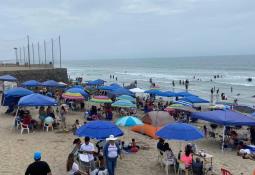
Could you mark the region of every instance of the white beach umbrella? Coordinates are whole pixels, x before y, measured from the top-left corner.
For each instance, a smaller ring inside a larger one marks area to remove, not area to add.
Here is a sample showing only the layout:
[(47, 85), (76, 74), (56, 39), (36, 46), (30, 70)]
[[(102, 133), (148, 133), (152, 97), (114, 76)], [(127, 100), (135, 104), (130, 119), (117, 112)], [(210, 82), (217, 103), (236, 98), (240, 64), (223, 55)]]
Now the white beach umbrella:
[(134, 88), (129, 90), (132, 92), (135, 93), (144, 93), (145, 90), (144, 90), (140, 88)]

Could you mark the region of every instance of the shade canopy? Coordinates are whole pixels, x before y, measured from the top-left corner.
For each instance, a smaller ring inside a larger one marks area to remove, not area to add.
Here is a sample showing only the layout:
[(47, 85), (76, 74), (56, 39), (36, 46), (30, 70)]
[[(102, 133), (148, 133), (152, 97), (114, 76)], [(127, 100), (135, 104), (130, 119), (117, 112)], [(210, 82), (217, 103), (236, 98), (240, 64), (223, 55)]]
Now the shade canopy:
[(4, 75), (0, 76), (0, 81), (11, 81), (9, 82), (14, 81), (18, 80), (14, 77), (10, 75)]
[(21, 97), (32, 94), (33, 92), (27, 89), (20, 87), (14, 87), (16, 88), (12, 88), (4, 92), (2, 98), (2, 105), (4, 106), (17, 105), (18, 102)]
[(179, 100), (174, 102), (175, 104), (179, 104), (185, 106), (190, 106), (191, 108), (192, 104), (192, 103), (185, 101)]
[(134, 96), (133, 95), (133, 93), (127, 89), (125, 88), (116, 88), (118, 89), (114, 89), (110, 92), (113, 94), (117, 96), (124, 95)]
[(203, 133), (194, 126), (189, 124), (183, 123), (170, 123), (165, 126), (158, 131), (157, 130), (156, 134), (158, 137), (170, 140), (175, 140), (188, 141), (192, 141), (200, 139), (204, 137)]
[(159, 90), (155, 89), (149, 89), (151, 90), (147, 90), (143, 92), (146, 93), (153, 95), (158, 95), (163, 93)]
[(113, 103), (112, 104), (113, 107), (130, 108), (136, 108), (136, 105), (130, 101), (126, 100), (119, 100)]
[(197, 96), (188, 92), (183, 91), (185, 92), (183, 92), (178, 92), (177, 91), (176, 96), (182, 97), (195, 96)]
[(134, 93), (144, 93), (146, 91), (140, 88), (134, 88), (129, 90)]
[(70, 88), (78, 88), (83, 89), (85, 88), (81, 85), (75, 85)]
[(255, 119), (252, 118), (252, 117), (244, 115), (238, 112), (236, 112), (229, 110), (213, 110), (215, 111), (202, 112), (198, 112), (192, 113), (191, 117), (215, 123), (222, 125), (228, 126), (243, 126), (241, 125), (250, 126), (255, 126)]
[(174, 119), (168, 112), (164, 111), (150, 111), (152, 112), (148, 112), (142, 119), (143, 122), (147, 124), (149, 124), (156, 127), (160, 127), (165, 125), (166, 124), (174, 122)]
[(39, 82), (35, 80), (28, 80), (30, 81), (26, 81), (22, 83), (22, 86), (33, 87), (39, 86), (43, 85)]
[(166, 97), (176, 97), (178, 95), (174, 92), (170, 91), (167, 91), (163, 92), (163, 95)]
[(105, 96), (93, 96), (90, 100), (90, 102), (95, 103), (101, 104), (104, 103), (112, 103), (112, 101), (109, 97)]
[(85, 97), (89, 97), (89, 94), (82, 89), (78, 87), (73, 87), (68, 89), (67, 88), (66, 92), (75, 93), (79, 93), (83, 96)]
[(115, 123), (116, 125), (121, 126), (125, 126), (130, 127), (132, 126), (143, 125), (143, 123), (139, 118), (132, 116), (126, 116), (119, 118)]
[(9, 96), (16, 97), (20, 97), (28, 95), (33, 94), (33, 92), (25, 88), (19, 87), (14, 87), (16, 88), (12, 88), (4, 92), (4, 96), (7, 97), (11, 97)]
[(62, 96), (64, 99), (77, 100), (84, 100), (85, 99), (84, 96), (79, 93), (66, 92), (62, 94)]
[(42, 86), (49, 87), (64, 87), (64, 85), (59, 83), (54, 80), (49, 80), (44, 82), (43, 81)]
[(131, 96), (127, 95), (122, 95), (116, 98), (119, 100), (127, 100), (133, 102), (134, 102), (137, 100)]
[(189, 112), (195, 112), (197, 111), (193, 108), (189, 106), (185, 106), (178, 104), (176, 104), (181, 106), (173, 106), (171, 105), (167, 107), (163, 110), (168, 111), (170, 111), (168, 112), (175, 110), (177, 110)]
[(109, 137), (109, 135), (113, 135), (116, 137), (122, 136), (123, 134), (123, 132), (114, 124), (108, 121), (103, 121), (95, 120), (97, 121), (92, 121), (82, 126), (76, 130), (76, 135), (80, 137), (85, 137), (87, 136), (91, 138), (101, 140), (105, 139)]
[(196, 96), (189, 96), (182, 98), (179, 100), (188, 102), (193, 103), (208, 103), (210, 102), (206, 100)]
[(33, 94), (32, 94), (25, 96), (21, 98), (20, 99), (18, 103), (18, 106), (55, 106), (57, 105), (57, 101), (53, 98), (46, 96), (36, 93), (35, 93)]
[(93, 85), (91, 86), (96, 85), (102, 85), (106, 82), (105, 81), (101, 79), (97, 79), (97, 80), (90, 81), (86, 84), (89, 85)]

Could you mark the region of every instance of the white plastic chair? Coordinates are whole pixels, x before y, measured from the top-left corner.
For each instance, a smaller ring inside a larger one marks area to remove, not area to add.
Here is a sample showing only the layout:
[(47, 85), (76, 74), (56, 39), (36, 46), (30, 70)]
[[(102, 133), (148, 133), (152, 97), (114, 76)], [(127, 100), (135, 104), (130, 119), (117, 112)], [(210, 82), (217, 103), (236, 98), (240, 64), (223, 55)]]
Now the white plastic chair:
[(30, 133), (29, 126), (27, 124), (23, 124), (21, 121), (20, 125), (21, 129), (21, 134), (23, 134), (23, 131), (26, 130), (27, 130), (28, 134)]
[(162, 167), (163, 165), (163, 154), (161, 150), (157, 149), (158, 153), (158, 158), (157, 156), (158, 161)]
[(185, 173), (185, 175), (189, 175), (189, 174), (193, 175), (192, 169), (186, 169), (185, 166), (184, 162), (180, 161), (178, 161), (179, 164), (178, 173), (176, 174), (180, 175), (180, 173), (184, 171)]
[[(19, 117), (15, 116), (17, 117), (14, 117), (13, 126), (11, 129), (12, 130), (15, 128), (18, 130), (21, 126), (21, 123)], [(17, 126), (15, 126), (15, 125), (16, 125)]]
[(174, 159), (170, 161), (168, 160), (169, 161), (163, 160), (162, 162), (165, 167), (166, 175), (170, 174), (169, 173), (169, 169), (172, 167), (173, 167), (174, 173), (175, 175), (176, 173), (176, 164), (174, 158), (172, 158)]
[(47, 132), (49, 131), (49, 127), (50, 129), (51, 127), (52, 131), (54, 130), (52, 122), (51, 124), (48, 124), (44, 123), (43, 127), (43, 131), (45, 131), (45, 127)]

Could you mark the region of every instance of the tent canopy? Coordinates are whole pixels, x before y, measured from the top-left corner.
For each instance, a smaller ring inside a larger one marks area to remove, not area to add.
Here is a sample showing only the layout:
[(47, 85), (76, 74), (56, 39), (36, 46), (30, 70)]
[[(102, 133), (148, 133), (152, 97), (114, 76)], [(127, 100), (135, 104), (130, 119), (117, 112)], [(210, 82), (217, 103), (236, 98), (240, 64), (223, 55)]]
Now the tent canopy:
[(15, 81), (18, 80), (14, 77), (10, 75), (3, 75), (1, 76), (0, 77), (0, 81)]
[(89, 94), (82, 89), (77, 87), (76, 88), (74, 87), (67, 89), (66, 92), (75, 93), (79, 93), (85, 97), (89, 97)]
[(163, 93), (159, 90), (155, 89), (150, 89), (152, 90), (147, 90), (143, 92), (146, 93), (153, 95), (159, 95)]
[(35, 80), (28, 80), (30, 81), (23, 82), (22, 85), (23, 86), (34, 87), (43, 85), (41, 83)]
[(113, 94), (117, 96), (122, 95), (126, 95), (133, 96), (133, 93), (127, 89), (125, 88), (117, 88), (119, 89), (114, 89), (110, 92)]
[(20, 97), (32, 94), (33, 92), (25, 88), (19, 87), (14, 87), (16, 88), (12, 88), (4, 92), (4, 96), (7, 97), (11, 97), (9, 96), (16, 97)]
[(189, 96), (185, 97), (180, 99), (180, 100), (192, 103), (208, 103), (210, 102), (206, 100), (196, 96)]
[(57, 101), (53, 98), (46, 96), (36, 93), (35, 93), (28, 95), (21, 98), (20, 99), (18, 103), (18, 106), (55, 106), (57, 105)]
[(163, 126), (168, 123), (174, 122), (174, 119), (173, 118), (168, 112), (164, 111), (152, 111), (148, 113), (142, 118), (142, 120), (144, 123), (152, 125), (156, 127), (160, 127)]
[(17, 87), (10, 89), (4, 92), (2, 98), (2, 105), (5, 106), (16, 105), (21, 97), (32, 94), (33, 92), (27, 89), (20, 87)]
[(114, 83), (109, 86), (103, 86), (99, 87), (100, 90), (111, 91), (115, 90), (116, 89), (123, 88), (118, 84)]
[(101, 79), (97, 79), (97, 80), (90, 81), (86, 84), (89, 85), (102, 85), (106, 82), (105, 81)]
[(60, 84), (54, 80), (49, 80), (44, 82), (43, 81), (42, 86), (49, 87), (64, 87), (64, 85), (62, 84)]
[(197, 96), (192, 94), (188, 92), (183, 91), (185, 92), (177, 92), (176, 95), (180, 97), (184, 97), (193, 96)]
[(252, 118), (252, 117), (244, 115), (240, 113), (229, 110), (213, 110), (215, 111), (202, 112), (198, 112), (192, 113), (192, 118), (195, 118), (211, 122), (216, 123), (221, 125), (230, 126), (239, 126), (243, 125), (250, 126), (255, 126), (255, 119)]

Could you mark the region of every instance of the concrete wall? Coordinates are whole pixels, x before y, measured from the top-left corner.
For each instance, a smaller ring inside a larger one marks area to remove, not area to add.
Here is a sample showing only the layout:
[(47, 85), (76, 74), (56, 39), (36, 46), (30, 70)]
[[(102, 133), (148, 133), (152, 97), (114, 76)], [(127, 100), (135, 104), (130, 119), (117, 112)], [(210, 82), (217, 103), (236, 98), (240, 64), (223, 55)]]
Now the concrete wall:
[(67, 69), (65, 68), (56, 68), (54, 69), (40, 69), (22, 70), (3, 71), (0, 71), (0, 75), (10, 74), (18, 79), (18, 83), (21, 83), (28, 80), (36, 80), (42, 82), (42, 81), (51, 80), (66, 82), (68, 81)]

